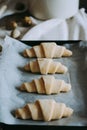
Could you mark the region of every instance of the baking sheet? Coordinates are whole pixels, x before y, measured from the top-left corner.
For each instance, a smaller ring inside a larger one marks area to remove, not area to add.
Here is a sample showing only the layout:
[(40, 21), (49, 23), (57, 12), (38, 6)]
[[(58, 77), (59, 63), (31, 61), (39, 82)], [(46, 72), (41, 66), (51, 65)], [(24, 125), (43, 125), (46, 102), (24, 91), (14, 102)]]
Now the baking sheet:
[[(21, 92), (17, 89), (22, 83), (26, 81), (30, 81), (35, 78), (38, 78), (42, 75), (38, 74), (33, 74), (24, 72), (19, 68), (24, 66), (28, 61), (33, 59), (27, 59), (23, 57), (22, 57), (21, 53), (24, 49), (28, 47), (28, 48), (30, 47), (18, 41), (7, 36), (3, 45), (3, 51), (1, 56), (0, 54), (0, 121), (1, 123), (17, 125), (25, 125), (52, 126), (87, 126), (87, 77), (87, 42), (81, 42), (78, 44), (63, 44), (73, 52), (73, 56), (68, 58), (53, 59), (61, 62), (68, 67), (68, 72), (65, 74), (55, 74), (54, 76), (59, 79), (64, 79), (66, 82), (71, 83), (72, 87), (71, 91), (67, 93), (62, 93), (55, 95), (48, 95), (50, 96), (35, 94), (30, 94), (25, 92)], [(13, 111), (17, 108), (21, 107), (27, 103), (29, 102), (33, 102), (38, 99), (47, 99), (55, 99), (56, 101), (65, 103), (68, 106), (74, 109), (74, 112), (72, 116), (68, 118), (63, 118), (59, 120), (47, 122), (39, 121), (28, 120), (24, 120), (16, 119), (13, 115)]]

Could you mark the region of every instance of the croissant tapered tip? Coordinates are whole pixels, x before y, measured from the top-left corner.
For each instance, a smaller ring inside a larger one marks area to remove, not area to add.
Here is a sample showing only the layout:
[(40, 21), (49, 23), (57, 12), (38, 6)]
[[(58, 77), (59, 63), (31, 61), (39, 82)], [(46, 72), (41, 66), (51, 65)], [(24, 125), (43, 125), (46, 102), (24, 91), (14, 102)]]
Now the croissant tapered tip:
[(24, 83), (20, 86), (19, 90), (23, 91), (24, 89), (25, 91), (25, 84)]
[(63, 73), (65, 73), (69, 70), (68, 69), (67, 67), (63, 65), (61, 69), (62, 74)]
[(27, 63), (24, 67), (25, 72), (26, 71), (30, 71), (30, 65), (28, 64)]
[(64, 117), (68, 117), (72, 115), (74, 111), (73, 110), (72, 108), (66, 107), (64, 115)]
[(66, 83), (65, 84), (65, 85), (61, 87), (63, 87), (62, 90), (63, 92), (67, 92), (71, 90), (71, 85)]
[(21, 117), (20, 112), (21, 109), (17, 109), (15, 112), (15, 116), (16, 118), (20, 118)]
[(69, 108), (69, 114), (72, 115), (74, 111), (72, 108)]
[(57, 68), (57, 73), (59, 73), (63, 74), (67, 72), (68, 70), (68, 68), (64, 65), (60, 63), (58, 69)]
[(71, 53), (73, 52), (67, 49), (66, 48), (63, 54), (63, 56), (68, 57), (68, 56), (72, 56), (73, 53)]
[(15, 117), (21, 119), (30, 119), (31, 117), (30, 111), (28, 109), (28, 104), (23, 107), (24, 108), (19, 108), (15, 110)]
[(25, 49), (23, 52), (23, 56), (26, 57), (28, 57), (27, 52)]

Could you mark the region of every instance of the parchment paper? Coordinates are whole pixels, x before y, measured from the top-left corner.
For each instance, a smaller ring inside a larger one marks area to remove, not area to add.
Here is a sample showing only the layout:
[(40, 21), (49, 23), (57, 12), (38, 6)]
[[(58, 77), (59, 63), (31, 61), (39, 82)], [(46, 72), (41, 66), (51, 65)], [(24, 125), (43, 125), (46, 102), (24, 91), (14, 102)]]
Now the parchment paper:
[[(28, 62), (34, 59), (30, 59), (24, 58), (21, 54), (21, 52), (26, 48), (30, 48), (30, 46), (28, 46), (18, 41), (7, 36), (6, 35), (5, 41), (3, 45), (3, 51), (1, 55), (0, 56), (0, 121), (1, 123), (18, 125), (16, 124), (25, 125), (46, 125), (55, 126), (86, 126), (87, 124), (87, 100), (86, 102), (87, 96), (87, 45), (86, 41), (85, 43), (82, 42), (76, 45), (70, 45), (66, 44), (66, 47), (72, 50), (73, 52), (73, 56), (68, 58), (64, 58), (56, 59), (53, 60), (59, 61), (68, 67), (68, 72), (65, 74), (54, 74), (55, 78), (62, 79), (64, 79), (67, 83), (71, 83), (72, 87), (71, 91), (67, 93), (62, 93), (54, 95), (48, 95), (50, 96), (35, 94), (34, 93), (30, 94), (25, 92), (19, 92), (18, 88), (23, 82), (27, 81), (31, 81), (32, 79), (41, 77), (41, 75), (39, 74), (34, 74), (25, 72), (20, 69), (20, 67), (22, 67)], [(74, 111), (73, 115), (71, 117), (49, 122), (38, 121), (28, 120), (24, 120), (16, 119), (13, 114), (13, 111), (18, 108), (23, 106), (27, 103), (29, 102), (33, 102), (38, 99), (44, 99), (42, 98), (47, 99), (45, 98), (54, 99), (58, 102), (62, 102), (73, 109)]]

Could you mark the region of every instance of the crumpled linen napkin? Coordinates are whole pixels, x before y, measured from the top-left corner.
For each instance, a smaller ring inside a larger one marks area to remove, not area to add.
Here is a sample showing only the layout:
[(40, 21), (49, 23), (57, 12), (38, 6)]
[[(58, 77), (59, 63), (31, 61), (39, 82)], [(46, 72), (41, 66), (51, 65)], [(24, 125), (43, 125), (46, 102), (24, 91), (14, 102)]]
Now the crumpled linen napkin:
[(28, 31), (22, 38), (22, 40), (87, 40), (87, 15), (84, 8), (82, 8), (76, 13), (78, 14), (74, 14), (76, 15), (66, 20), (54, 19), (49, 20), (39, 23), (37, 21), (37, 25), (31, 29), (29, 30)]

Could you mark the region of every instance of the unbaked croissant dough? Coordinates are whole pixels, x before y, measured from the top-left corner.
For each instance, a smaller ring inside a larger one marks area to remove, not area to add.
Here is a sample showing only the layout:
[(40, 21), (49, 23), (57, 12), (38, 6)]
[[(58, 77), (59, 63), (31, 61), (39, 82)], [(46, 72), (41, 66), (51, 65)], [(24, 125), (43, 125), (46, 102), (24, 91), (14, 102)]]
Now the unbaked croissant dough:
[(46, 42), (41, 43), (40, 45), (34, 46), (30, 49), (28, 49), (24, 50), (23, 55), (25, 57), (30, 57), (45, 58), (59, 58), (63, 56), (64, 57), (68, 57), (72, 55), (72, 50), (71, 52), (68, 48), (67, 50), (66, 47), (57, 45), (55, 42), (50, 42), (52, 43)]
[(52, 76), (42, 76), (41, 78), (32, 80), (31, 82), (26, 82), (21, 85), (20, 90), (22, 91), (26, 91), (30, 93), (35, 92), (42, 94), (48, 94), (46, 95), (51, 94), (56, 94), (62, 92), (67, 92), (71, 90), (71, 85), (66, 83), (64, 80), (59, 80), (54, 78), (56, 77)]
[(36, 100), (34, 103), (30, 103), (26, 104), (23, 108), (16, 109), (15, 112), (15, 116), (16, 118), (25, 119), (39, 120), (48, 121), (60, 119), (64, 117), (70, 117), (73, 113), (73, 109), (72, 109), (68, 107), (63, 103), (59, 103), (52, 99), (38, 99), (40, 100)]
[(68, 68), (59, 62), (55, 62), (51, 59), (43, 58), (38, 58), (38, 59), (31, 61), (27, 64), (24, 66), (24, 70), (28, 71), (32, 71), (30, 72), (34, 73), (49, 74), (62, 73), (66, 73), (68, 69), (66, 69)]

